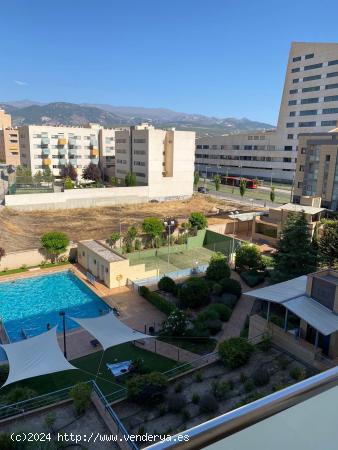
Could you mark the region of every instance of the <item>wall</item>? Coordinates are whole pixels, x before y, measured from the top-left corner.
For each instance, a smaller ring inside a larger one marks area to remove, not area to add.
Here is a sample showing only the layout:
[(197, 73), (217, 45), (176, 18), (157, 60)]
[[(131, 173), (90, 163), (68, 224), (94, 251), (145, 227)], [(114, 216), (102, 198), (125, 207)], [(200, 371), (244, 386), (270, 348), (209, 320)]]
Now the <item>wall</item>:
[(233, 239), (232, 237), (220, 234), (216, 232), (212, 231), (208, 229), (206, 233), (203, 246), (211, 250), (215, 251), (219, 251), (227, 255), (229, 255), (234, 252), (232, 251), (233, 241), (235, 245), (234, 251), (241, 245), (241, 241), (238, 239)]
[[(5, 269), (11, 270), (12, 269), (17, 269), (23, 266), (36, 266), (47, 260), (44, 255), (39, 249), (32, 249), (24, 251), (8, 253), (0, 260), (0, 271), (3, 271)], [(60, 256), (65, 256), (74, 255), (74, 251), (76, 254), (76, 246), (71, 244), (65, 254)]]

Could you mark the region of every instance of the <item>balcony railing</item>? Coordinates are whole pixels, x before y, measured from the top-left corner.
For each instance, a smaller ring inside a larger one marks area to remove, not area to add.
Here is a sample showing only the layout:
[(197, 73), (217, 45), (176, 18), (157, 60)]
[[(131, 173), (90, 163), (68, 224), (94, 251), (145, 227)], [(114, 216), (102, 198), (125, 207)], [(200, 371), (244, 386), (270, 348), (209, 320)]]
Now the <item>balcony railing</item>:
[(48, 146), (50, 141), (48, 137), (44, 137), (42, 138), (41, 139), (41, 147), (43, 148)]
[(58, 154), (61, 155), (65, 155), (66, 153), (66, 149), (65, 148), (61, 148), (58, 150)]
[(69, 150), (69, 155), (73, 155), (71, 156), (77, 155), (77, 149), (72, 148), (70, 149)]
[(62, 146), (66, 145), (67, 141), (65, 138), (58, 138), (58, 145), (61, 146)]
[(47, 166), (51, 164), (51, 159), (47, 158), (46, 158), (42, 160), (43, 165)]
[(91, 157), (98, 157), (99, 153), (98, 149), (96, 148), (92, 148), (90, 152)]
[(50, 149), (48, 148), (44, 148), (42, 149), (42, 153), (44, 156), (48, 156), (50, 153)]
[(95, 166), (96, 165), (99, 163), (99, 158), (92, 158), (91, 160), (91, 164), (92, 162)]

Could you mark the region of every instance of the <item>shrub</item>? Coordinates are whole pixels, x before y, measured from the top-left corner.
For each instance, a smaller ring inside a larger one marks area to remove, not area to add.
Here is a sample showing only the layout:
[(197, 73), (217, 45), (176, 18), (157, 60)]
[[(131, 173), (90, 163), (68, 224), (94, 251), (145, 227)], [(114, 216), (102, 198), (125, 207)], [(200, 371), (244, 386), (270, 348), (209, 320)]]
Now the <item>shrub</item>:
[(223, 290), (221, 284), (217, 283), (214, 283), (212, 287), (212, 293), (217, 296), (222, 294)]
[(196, 322), (198, 322), (202, 324), (206, 322), (208, 320), (215, 320), (219, 319), (219, 313), (211, 309), (211, 307), (210, 307), (198, 314), (197, 319), (196, 317)]
[(294, 379), (296, 381), (300, 381), (304, 379), (305, 379), (306, 375), (304, 370), (298, 367), (293, 367), (289, 372), (290, 377)]
[(288, 366), (290, 363), (289, 359), (283, 355), (281, 355), (278, 359), (277, 361), (280, 369), (283, 370), (285, 370)]
[(206, 278), (216, 281), (220, 281), (224, 278), (229, 278), (231, 273), (231, 271), (226, 258), (222, 253), (218, 252), (211, 257), (206, 273)]
[(208, 303), (209, 299), (209, 288), (205, 280), (201, 278), (190, 278), (185, 281), (180, 287), (179, 292), (179, 297), (184, 307), (188, 307), (195, 308)]
[(169, 302), (163, 297), (159, 294), (155, 292), (151, 292), (147, 287), (143, 286), (141, 286), (139, 290), (140, 295), (143, 297), (152, 304), (158, 309), (164, 313), (168, 315), (169, 315), (174, 311), (177, 309), (173, 304)]
[(235, 266), (241, 270), (261, 269), (264, 268), (264, 263), (258, 246), (248, 243), (244, 243), (236, 250), (235, 261)]
[(206, 228), (208, 226), (208, 222), (206, 217), (203, 213), (197, 212), (192, 212), (189, 218), (189, 223), (191, 228), (196, 228), (197, 230), (201, 230)]
[(173, 395), (168, 398), (168, 410), (171, 412), (177, 412), (175, 413), (182, 411), (185, 406), (186, 403), (185, 398), (182, 394), (178, 393)]
[(270, 336), (266, 334), (265, 334), (262, 339), (260, 343), (259, 342), (259, 347), (262, 351), (266, 352), (267, 351), (271, 348), (272, 341)]
[(195, 322), (195, 326), (197, 331), (202, 331), (207, 330), (212, 336), (220, 331), (222, 327), (222, 323), (219, 319), (219, 314), (215, 311), (212, 310), (208, 308), (208, 309), (200, 313), (197, 317)]
[(81, 383), (77, 383), (70, 391), (69, 394), (72, 399), (73, 399), (75, 410), (78, 416), (84, 414), (90, 404), (91, 388), (88, 383), (83, 382), (79, 382)]
[(129, 399), (137, 403), (142, 404), (152, 404), (157, 402), (162, 399), (167, 388), (167, 378), (162, 374), (158, 372), (153, 372), (143, 375), (135, 376), (127, 382), (127, 394)]
[(195, 393), (192, 396), (192, 400), (191, 400), (193, 404), (198, 404), (200, 400), (200, 398), (199, 394)]
[(220, 303), (215, 303), (217, 304), (210, 305), (208, 309), (208, 310), (215, 311), (218, 315), (220, 320), (224, 322), (226, 322), (230, 319), (232, 312), (232, 310), (228, 307)]
[(236, 280), (229, 278), (223, 278), (220, 282), (223, 292), (234, 295), (238, 298), (237, 299), (241, 296), (242, 292), (242, 288), (240, 283)]
[(15, 403), (29, 399), (38, 395), (36, 391), (27, 387), (17, 387), (13, 388), (7, 393), (5, 397), (6, 399), (6, 403), (12, 404)]
[(167, 319), (164, 323), (162, 331), (162, 334), (169, 336), (180, 336), (184, 335), (187, 327), (187, 318), (185, 313), (179, 309), (175, 308), (170, 314)]
[(64, 181), (64, 188), (68, 190), (68, 189), (72, 189), (74, 188), (74, 184), (70, 177), (66, 177), (66, 179)]
[(244, 381), (243, 385), (246, 392), (248, 393), (254, 390), (255, 386), (255, 385), (254, 381), (250, 378), (248, 378)]
[(56, 262), (57, 259), (63, 252), (64, 254), (69, 244), (69, 240), (68, 236), (64, 233), (56, 231), (51, 231), (53, 232), (48, 232), (43, 235), (41, 239), (41, 244), (43, 248), (46, 252), (48, 257), (50, 258), (52, 262)]
[(201, 413), (213, 412), (217, 411), (219, 407), (218, 403), (216, 399), (213, 394), (209, 393), (206, 393), (201, 396), (199, 404)]
[(220, 343), (218, 350), (220, 358), (224, 364), (232, 368), (237, 368), (242, 366), (248, 362), (250, 358), (254, 348), (246, 339), (239, 337), (234, 337)]
[(220, 299), (217, 299), (217, 303), (220, 303), (230, 308), (231, 309), (233, 309), (237, 303), (237, 299), (236, 295), (228, 293), (223, 293)]
[(220, 400), (224, 399), (230, 390), (230, 383), (226, 381), (216, 380), (212, 382), (212, 392), (216, 399)]
[(175, 281), (172, 278), (165, 276), (161, 278), (158, 283), (158, 287), (159, 289), (169, 293), (176, 294), (177, 288)]
[(195, 381), (198, 382), (202, 382), (203, 380), (203, 374), (199, 371), (195, 373)]
[(142, 246), (142, 243), (140, 239), (135, 239), (134, 245), (135, 251), (137, 251), (141, 250)]
[(264, 281), (265, 277), (264, 273), (262, 272), (258, 272), (254, 270), (251, 271), (241, 272), (240, 276), (245, 282), (248, 286), (253, 287), (254, 287)]
[(207, 320), (204, 325), (204, 328), (208, 330), (210, 334), (210, 335), (214, 335), (221, 331), (222, 327), (222, 323), (219, 319), (216, 319), (212, 320)]
[(252, 376), (253, 378), (253, 380), (256, 386), (264, 386), (268, 384), (270, 380), (270, 376), (268, 371), (267, 369), (263, 367), (259, 367), (259, 368), (255, 370)]

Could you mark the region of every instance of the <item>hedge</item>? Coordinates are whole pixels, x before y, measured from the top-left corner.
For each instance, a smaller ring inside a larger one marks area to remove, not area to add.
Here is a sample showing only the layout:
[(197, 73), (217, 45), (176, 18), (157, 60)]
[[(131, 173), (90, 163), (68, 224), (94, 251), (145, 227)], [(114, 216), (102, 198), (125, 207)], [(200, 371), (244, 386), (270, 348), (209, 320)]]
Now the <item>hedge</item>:
[(248, 286), (253, 287), (259, 284), (264, 281), (265, 277), (265, 273), (263, 272), (258, 272), (254, 270), (250, 271), (247, 271), (239, 273), (241, 277), (245, 282)]
[(139, 290), (140, 295), (145, 298), (145, 299), (159, 310), (164, 313), (164, 314), (169, 315), (176, 309), (176, 306), (169, 302), (163, 297), (159, 294), (155, 292), (151, 292), (147, 287), (143, 286), (141, 286)]

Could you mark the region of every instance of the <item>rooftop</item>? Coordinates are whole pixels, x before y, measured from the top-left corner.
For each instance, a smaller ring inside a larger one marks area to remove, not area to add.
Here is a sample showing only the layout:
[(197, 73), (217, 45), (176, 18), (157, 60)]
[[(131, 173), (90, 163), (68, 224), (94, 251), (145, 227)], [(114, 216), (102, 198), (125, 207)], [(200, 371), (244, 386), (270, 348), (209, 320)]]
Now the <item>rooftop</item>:
[(90, 240), (86, 241), (80, 241), (80, 244), (92, 251), (104, 259), (105, 261), (110, 262), (114, 262), (124, 260), (124, 258), (98, 241), (94, 240)]
[(309, 206), (301, 205), (292, 203), (288, 203), (272, 209), (277, 210), (283, 210), (293, 212), (305, 212), (306, 214), (310, 214), (312, 215), (325, 211), (325, 208)]

